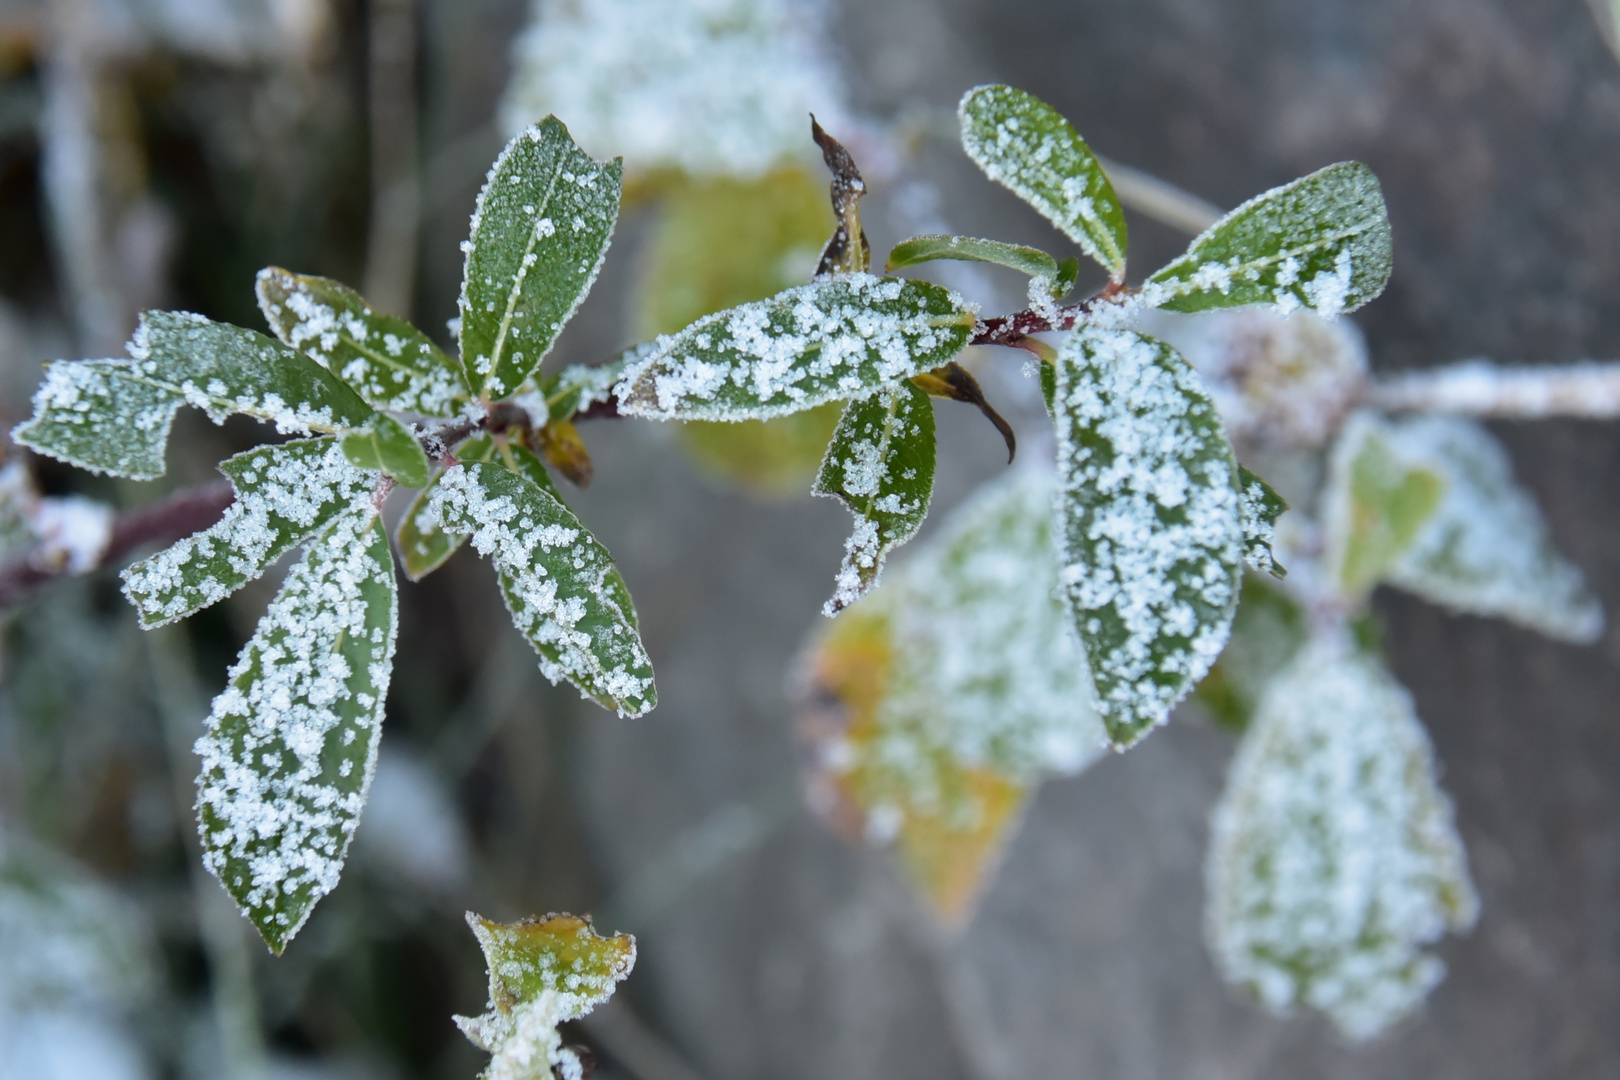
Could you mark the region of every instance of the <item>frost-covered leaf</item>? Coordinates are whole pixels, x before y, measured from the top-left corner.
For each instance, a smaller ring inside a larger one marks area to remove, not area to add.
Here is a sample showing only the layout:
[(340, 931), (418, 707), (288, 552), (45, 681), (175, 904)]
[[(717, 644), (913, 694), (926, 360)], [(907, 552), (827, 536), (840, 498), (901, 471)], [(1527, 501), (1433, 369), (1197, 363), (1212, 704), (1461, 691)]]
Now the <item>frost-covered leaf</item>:
[(385, 414), (377, 414), (365, 428), (344, 435), (340, 441), (344, 454), (356, 468), (379, 471), (409, 487), (420, 488), (428, 484), (431, 464), (411, 428)]
[(612, 388), (622, 378), (627, 361), (622, 357), (611, 362), (598, 365), (572, 365), (557, 374), (541, 377), (546, 420), (557, 419), (566, 420), (596, 404), (612, 401)]
[(274, 333), (285, 344), (300, 351), (340, 376), (373, 408), (444, 417), (453, 415), (468, 393), (460, 366), (419, 330), (401, 318), (376, 312), (355, 290), (328, 278), (296, 274), (271, 266), (259, 272), (256, 284), (259, 306)]
[(554, 683), (566, 679), (592, 700), (625, 716), (639, 716), (656, 705), (651, 663), (642, 645), (630, 596), (609, 554), (561, 502), (533, 482), (496, 464), (468, 463), (442, 474), (417, 520), (440, 529), (470, 533), (474, 547), (494, 562), (513, 622), (541, 654), (540, 670)]
[(1245, 987), (1273, 1011), (1303, 1004), (1326, 1013), (1350, 1039), (1371, 1038), (1414, 1010), (1443, 975), (1443, 964), (1421, 950), (1448, 931), (1461, 932), (1473, 925), (1478, 906), (1449, 802), (1436, 783), (1432, 750), (1407, 694), (1373, 658), (1336, 639), (1314, 641), (1270, 687), (1232, 765), (1226, 791), (1213, 816), (1207, 887), (1210, 946), (1226, 979)]
[(1347, 422), (1331, 455), (1323, 515), (1327, 542), (1326, 564), (1341, 591), (1353, 600), (1362, 597), (1378, 583), (1438, 509), (1444, 492), (1444, 480), (1431, 461), (1404, 461), (1393, 445), (1393, 429), (1370, 413), (1360, 413)]
[[(1484, 427), (1473, 421), (1454, 417), (1417, 417), (1384, 423), (1364, 415), (1348, 426), (1335, 459), (1328, 497), (1330, 535), (1341, 539), (1341, 579), (1349, 590), (1383, 580), (1456, 611), (1502, 617), (1557, 638), (1582, 643), (1594, 641), (1604, 629), (1604, 612), (1577, 569), (1554, 546), (1534, 500), (1515, 483), (1506, 453)], [(1414, 484), (1412, 477), (1421, 477), (1420, 498), (1400, 496)], [(1387, 478), (1397, 474), (1407, 479), (1394, 487)]]
[(1286, 569), (1275, 561), (1272, 545), (1275, 540), (1275, 524), (1278, 517), (1289, 508), (1287, 502), (1265, 482), (1242, 465), (1238, 465), (1239, 510), (1244, 542), (1244, 558), (1250, 567), (1280, 579), (1286, 577)]
[(887, 272), (940, 259), (983, 262), (1015, 269), (1030, 276), (1032, 288), (1041, 290), (1049, 299), (1064, 296), (1074, 284), (1073, 275), (1067, 275), (1054, 257), (1039, 249), (989, 240), (953, 235), (929, 234), (910, 238), (895, 246), (890, 252), (885, 268)]
[(1167, 718), (1170, 709), (1204, 676), (1224, 645), (1238, 598), (1243, 545), (1234, 459), (1214, 407), (1195, 372), (1171, 346), (1128, 330), (1085, 327), (1068, 336), (1059, 352), (1055, 401), (1060, 489), (1057, 507), (1064, 548), (1063, 586), (1096, 682), (1098, 705), (1114, 746), (1124, 749)]
[(1265, 691), (1306, 642), (1308, 631), (1304, 610), (1285, 590), (1266, 577), (1250, 572), (1244, 575), (1239, 602), (1228, 641), (1213, 667), (1195, 689), (1192, 696), (1222, 728), (1234, 733), (1246, 731)]
[(913, 536), (922, 523), (931, 500), (935, 467), (935, 421), (929, 396), (909, 383), (903, 383), (848, 405), (834, 433), (813, 490), (817, 494), (841, 498), (855, 516), (854, 533), (846, 540), (844, 559), (837, 576), (834, 596), (826, 602), (822, 613), (831, 617), (868, 593), (878, 583), (887, 554)]
[(573, 1050), (562, 1045), (556, 1025), (585, 1016), (613, 995), (617, 983), (627, 977), (636, 959), (635, 939), (627, 935), (598, 937), (587, 918), (556, 914), (500, 925), (469, 912), (465, 917), (483, 949), (489, 974), (489, 1011), (478, 1017), (453, 1017), (459, 1028), (477, 1046), (495, 1055), (483, 1080), (583, 1080), (583, 1065)]
[(1284, 314), (1302, 307), (1327, 317), (1350, 313), (1381, 294), (1392, 268), (1391, 234), (1380, 185), (1371, 170), (1359, 162), (1341, 162), (1250, 199), (1193, 240), (1186, 253), (1150, 277), (1141, 294), (1148, 304), (1173, 311), (1190, 312), (1254, 304), (1273, 304)]
[(48, 365), (45, 380), (33, 396), (33, 418), (12, 430), (12, 441), (45, 455), (90, 471), (141, 480), (157, 479), (165, 472), (165, 450), (170, 424), (184, 397), (179, 391), (142, 379), (133, 361), (100, 360), (92, 361), (55, 361)]
[(1001, 84), (973, 88), (960, 101), (958, 112), (964, 150), (990, 178), (1010, 189), (1046, 217), (1118, 280), (1123, 280), (1126, 265), (1127, 233), (1123, 210), (1099, 162), (1069, 122), (1047, 104), (1022, 91)]
[(1077, 773), (1102, 752), (1106, 737), (1094, 708), (1086, 658), (1058, 589), (1058, 559), (1051, 511), (1054, 483), (1049, 471), (1025, 467), (987, 486), (951, 515), (936, 535), (891, 567), (883, 585), (819, 634), (808, 664), (813, 693), (802, 728), (816, 750), (810, 801), (842, 831), (880, 843), (895, 842), (909, 874), (944, 920), (963, 922), (1031, 790), (1045, 777)]
[(575, 145), (563, 123), (551, 116), (513, 138), (494, 163), (477, 201), (466, 251), (459, 334), (462, 363), (472, 391), (488, 401), (515, 393), (541, 362), (591, 286), (604, 259), (617, 218), (622, 181), (622, 162), (597, 163)]
[(972, 309), (960, 297), (934, 284), (853, 273), (824, 278), (759, 301), (707, 316), (674, 335), (661, 337), (644, 350), (615, 389), (622, 413), (660, 419), (735, 420), (762, 419), (808, 409), (833, 400), (866, 397), (882, 386), (945, 364), (965, 346), (975, 319)]
[(392, 555), (380, 517), (370, 506), (340, 516), (315, 540), (295, 567), (228, 675), (229, 685), (214, 701), (207, 731), (195, 746), (202, 761), (197, 808), (205, 862), (277, 955), (298, 931), (317, 901), (336, 885), (370, 785), (389, 682), (397, 624), (397, 597)]
[(363, 509), (372, 499), (376, 477), (354, 468), (333, 438), (318, 438), (258, 447), (228, 459), (219, 466), (236, 491), (236, 498), (215, 525), (125, 569), (123, 592), (137, 611), (143, 628), (153, 628), (181, 619), (226, 597), (259, 576), (282, 555), (322, 530), (340, 514)]

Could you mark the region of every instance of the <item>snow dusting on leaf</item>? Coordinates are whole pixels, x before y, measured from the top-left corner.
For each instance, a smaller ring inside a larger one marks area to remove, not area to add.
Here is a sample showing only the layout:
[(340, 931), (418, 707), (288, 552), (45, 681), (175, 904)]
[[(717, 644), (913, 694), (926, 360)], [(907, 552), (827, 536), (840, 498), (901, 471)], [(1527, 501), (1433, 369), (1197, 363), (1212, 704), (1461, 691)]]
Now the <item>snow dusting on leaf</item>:
[(516, 393), (541, 362), (593, 284), (608, 248), (618, 214), (623, 165), (618, 160), (600, 164), (578, 149), (561, 121), (548, 117), (511, 140), (491, 168), (472, 217), (459, 310), (461, 360), (469, 386), (486, 401)]
[(677, 334), (658, 337), (630, 366), (615, 391), (622, 413), (660, 419), (732, 421), (762, 419), (808, 409), (832, 400), (865, 398), (882, 386), (947, 363), (966, 345), (975, 318), (971, 306), (951, 292), (930, 283), (851, 273), (827, 278), (700, 319)]
[(822, 613), (831, 617), (868, 593), (878, 583), (887, 554), (916, 534), (926, 514), (932, 495), (935, 466), (935, 422), (931, 400), (924, 392), (907, 381), (849, 405), (835, 431), (813, 489), (815, 494), (839, 497), (857, 519), (836, 579), (836, 593), (825, 605)]
[(1126, 748), (1168, 718), (1169, 710), (1204, 676), (1224, 645), (1238, 598), (1243, 547), (1235, 464), (1214, 407), (1195, 372), (1173, 348), (1129, 330), (1085, 327), (1068, 336), (1059, 353), (1055, 404), (1061, 486), (1057, 504), (1064, 549), (1063, 585), (1096, 682), (1098, 705), (1115, 748)]
[(1272, 545), (1275, 541), (1275, 524), (1278, 517), (1289, 508), (1287, 502), (1264, 481), (1240, 464), (1238, 474), (1240, 525), (1243, 535), (1245, 561), (1255, 569), (1280, 579), (1286, 576), (1286, 569), (1275, 561)]
[(489, 1011), (477, 1018), (454, 1016), (455, 1023), (474, 1044), (494, 1055), (483, 1080), (583, 1080), (583, 1066), (576, 1053), (561, 1044), (556, 1025), (584, 1016), (611, 997), (618, 983), (628, 976), (636, 960), (635, 940), (628, 935), (598, 936), (587, 918), (559, 914), (500, 925), (469, 912), (465, 917), (483, 949), (489, 974)]
[(541, 655), (540, 670), (554, 683), (567, 679), (587, 697), (624, 716), (640, 716), (656, 704), (651, 663), (641, 643), (633, 604), (610, 555), (563, 504), (533, 482), (498, 465), (473, 462), (446, 471), (435, 484), (416, 521), (449, 532), (469, 532), (475, 549), (492, 560), (499, 572), (503, 594), (515, 624)]
[(1146, 305), (1184, 312), (1267, 303), (1285, 314), (1303, 307), (1328, 318), (1353, 311), (1381, 294), (1391, 272), (1391, 234), (1380, 186), (1372, 171), (1358, 162), (1340, 162), (1250, 199), (1193, 240), (1186, 253), (1150, 277), (1139, 300)]
[(185, 398), (179, 391), (143, 379), (134, 362), (116, 360), (58, 361), (47, 366), (45, 380), (33, 396), (33, 418), (12, 430), (13, 441), (36, 452), (89, 471), (140, 480), (156, 479), (165, 472), (165, 449), (172, 419)]
[(373, 408), (442, 417), (453, 416), (468, 395), (461, 368), (425, 335), (403, 319), (375, 311), (355, 290), (330, 279), (291, 273), (272, 266), (259, 272), (256, 288), (260, 308), (277, 338), (341, 377)]
[(260, 447), (225, 460), (219, 468), (230, 480), (237, 496), (218, 523), (123, 571), (124, 593), (137, 610), (143, 627), (152, 628), (181, 619), (229, 595), (261, 575), (275, 560), (324, 528), (341, 513), (361, 511), (371, 500), (376, 476), (353, 468), (333, 438), (318, 438)]
[(1044, 777), (1077, 773), (1101, 753), (1107, 739), (1093, 706), (1087, 660), (1058, 591), (1058, 559), (1051, 512), (1054, 484), (1050, 471), (1024, 467), (989, 485), (947, 519), (940, 532), (891, 569), (884, 584), (819, 634), (807, 662), (812, 693), (801, 725), (816, 754), (810, 792), (811, 804), (846, 835), (897, 845), (908, 872), (946, 922), (964, 921), (1028, 794)]
[(336, 885), (370, 785), (389, 683), (397, 623), (396, 582), (387, 536), (374, 509), (367, 506), (339, 516), (311, 545), (291, 572), (228, 676), (228, 686), (214, 701), (207, 732), (195, 745), (202, 762), (198, 806), (204, 862), (278, 955), (297, 932), (317, 901)]
[(1127, 251), (1127, 230), (1122, 208), (1097, 159), (1069, 122), (1047, 104), (1024, 92), (1008, 86), (992, 85), (971, 89), (960, 102), (958, 112), (964, 150), (990, 178), (1008, 188), (1040, 212), (1120, 281), (1124, 278)]
[(1415, 1010), (1443, 976), (1443, 964), (1421, 950), (1447, 932), (1471, 928), (1478, 908), (1449, 801), (1436, 785), (1432, 750), (1406, 693), (1375, 660), (1340, 640), (1318, 640), (1306, 648), (1269, 690), (1232, 766), (1226, 791), (1214, 814), (1208, 865), (1207, 927), (1212, 950), (1227, 979), (1248, 989), (1273, 1011), (1303, 1005), (1324, 1012), (1351, 1039), (1370, 1039)]

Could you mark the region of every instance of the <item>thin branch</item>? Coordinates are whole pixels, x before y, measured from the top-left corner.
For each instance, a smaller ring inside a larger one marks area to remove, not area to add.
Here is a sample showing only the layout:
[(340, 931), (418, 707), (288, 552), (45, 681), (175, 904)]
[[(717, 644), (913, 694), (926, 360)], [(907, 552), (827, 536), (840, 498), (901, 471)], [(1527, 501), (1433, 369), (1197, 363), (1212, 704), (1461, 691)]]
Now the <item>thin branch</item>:
[(1449, 366), (1386, 378), (1369, 387), (1367, 402), (1387, 410), (1429, 413), (1449, 413), (1508, 419), (1535, 419), (1555, 416), (1600, 419), (1620, 418), (1620, 363), (1590, 362), (1564, 366), (1500, 367), (1484, 360), (1471, 360)]

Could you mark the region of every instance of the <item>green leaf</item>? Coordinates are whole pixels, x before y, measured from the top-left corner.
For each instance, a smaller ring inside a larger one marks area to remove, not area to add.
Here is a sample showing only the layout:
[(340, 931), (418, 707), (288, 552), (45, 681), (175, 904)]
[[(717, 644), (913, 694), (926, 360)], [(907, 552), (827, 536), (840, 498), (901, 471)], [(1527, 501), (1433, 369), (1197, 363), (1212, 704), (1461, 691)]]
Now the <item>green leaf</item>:
[(277, 955), (298, 931), (317, 901), (336, 885), (370, 785), (390, 676), (397, 623), (396, 584), (388, 539), (374, 507), (338, 516), (297, 563), (228, 676), (228, 687), (215, 699), (207, 730), (195, 747), (202, 760), (197, 807), (205, 862)]
[(1213, 815), (1206, 896), (1209, 943), (1223, 975), (1278, 1013), (1299, 1004), (1323, 1011), (1352, 1040), (1370, 1039), (1416, 1009), (1444, 972), (1442, 963), (1422, 950), (1448, 930), (1465, 931), (1479, 911), (1449, 801), (1437, 786), (1432, 750), (1407, 694), (1376, 661), (1338, 636), (1313, 642), (1270, 687), (1231, 767), (1227, 788)]
[(848, 406), (837, 426), (813, 488), (815, 494), (841, 498), (855, 517), (854, 531), (846, 542), (843, 562), (837, 576), (834, 596), (827, 601), (822, 612), (830, 618), (869, 592), (878, 583), (887, 554), (916, 534), (927, 512), (932, 495), (935, 467), (935, 420), (929, 396), (910, 383), (901, 383)]
[(1403, 461), (1392, 444), (1392, 429), (1369, 413), (1353, 416), (1343, 429), (1331, 457), (1324, 516), (1327, 539), (1329, 571), (1346, 597), (1357, 601), (1383, 579), (1399, 555), (1410, 546), (1425, 523), (1436, 513), (1444, 493), (1444, 479), (1430, 464)]
[(1060, 488), (1057, 509), (1065, 550), (1064, 588), (1095, 679), (1100, 712), (1116, 749), (1128, 747), (1168, 717), (1169, 710), (1204, 676), (1224, 645), (1238, 598), (1243, 553), (1234, 461), (1215, 408), (1193, 368), (1171, 346), (1131, 331), (1084, 327), (1068, 336), (1059, 351), (1056, 402)]
[(552, 1076), (579, 1077), (585, 1073), (576, 1052), (562, 1045), (556, 1025), (583, 1017), (612, 996), (618, 983), (628, 976), (636, 959), (635, 940), (626, 934), (600, 938), (587, 918), (561, 914), (500, 925), (469, 912), (465, 916), (484, 953), (489, 976), (489, 1011), (476, 1018), (455, 1016), (455, 1023), (474, 1044), (495, 1056), (484, 1076), (488, 1080), (546, 1080)]
[(346, 434), (341, 439), (342, 448), (349, 461), (357, 468), (380, 471), (408, 487), (421, 488), (429, 482), (430, 464), (415, 434), (409, 427), (385, 414), (377, 414), (366, 428)]
[(882, 586), (815, 636), (808, 663), (811, 686), (802, 727), (815, 742), (812, 801), (845, 832), (896, 843), (906, 871), (944, 922), (964, 923), (1034, 787), (1048, 776), (1075, 774), (1102, 754), (1107, 739), (1093, 704), (1086, 658), (1058, 589), (1058, 559), (1051, 509), (1055, 486), (1049, 470), (1020, 467), (985, 485), (888, 570)]
[(1272, 545), (1275, 540), (1275, 523), (1282, 513), (1289, 509), (1288, 503), (1264, 481), (1240, 464), (1237, 468), (1240, 520), (1244, 542), (1244, 559), (1251, 567), (1279, 579), (1285, 578), (1288, 571), (1275, 561)]
[(1012, 268), (1030, 276), (1038, 286), (1055, 298), (1064, 295), (1073, 284), (1072, 276), (1066, 282), (1057, 260), (1047, 253), (1031, 247), (962, 236), (929, 234), (910, 238), (895, 246), (890, 252), (885, 268), (887, 272), (939, 259), (982, 262)]
[(973, 88), (961, 100), (958, 112), (964, 150), (992, 180), (1004, 185), (1046, 217), (1119, 281), (1124, 279), (1128, 243), (1123, 210), (1099, 162), (1069, 122), (1048, 105), (1029, 94), (1008, 86), (992, 85)]
[(340, 514), (361, 512), (372, 501), (376, 478), (353, 467), (334, 438), (319, 438), (258, 447), (228, 459), (219, 466), (236, 491), (236, 499), (215, 525), (127, 568), (122, 574), (124, 594), (136, 609), (142, 626), (149, 629), (184, 618), (234, 593), (294, 547), (323, 530)]
[[(1362, 445), (1350, 468), (1350, 505), (1346, 507), (1342, 460), (1329, 485), (1330, 539), (1342, 538), (1346, 521), (1353, 525), (1341, 565), (1346, 584), (1365, 581), (1373, 566), (1380, 568), (1376, 577), (1455, 611), (1502, 617), (1559, 639), (1580, 643), (1596, 641), (1604, 627), (1604, 611), (1576, 568), (1556, 549), (1534, 500), (1515, 483), (1507, 455), (1487, 430), (1476, 422), (1454, 417), (1416, 417), (1382, 424), (1361, 416), (1346, 432), (1346, 454), (1357, 431)], [(1379, 487), (1377, 477), (1402, 470), (1433, 479), (1424, 490), (1421, 516), (1398, 497), (1403, 488)], [(1387, 547), (1377, 548), (1377, 537), (1387, 538)]]
[(333, 432), (366, 424), (373, 413), (347, 385), (308, 358), (254, 332), (187, 313), (147, 311), (129, 346), (131, 360), (59, 361), (49, 364), (45, 381), (33, 397), (34, 417), (13, 431), (13, 440), (42, 454), (91, 471), (143, 480), (162, 476), (167, 437), (176, 410), (186, 402), (204, 409), (217, 424), (237, 411), (275, 422), (280, 431), (294, 433)]
[(1371, 170), (1356, 161), (1332, 165), (1247, 201), (1193, 240), (1186, 253), (1150, 277), (1141, 294), (1148, 305), (1184, 313), (1254, 304), (1274, 304), (1283, 314), (1304, 307), (1326, 317), (1349, 313), (1380, 295), (1392, 268), (1392, 239), (1380, 185)]
[(1228, 642), (1213, 667), (1193, 692), (1193, 698), (1209, 712), (1220, 727), (1237, 735), (1247, 729), (1266, 689), (1304, 645), (1308, 632), (1304, 609), (1270, 578), (1250, 572), (1244, 575), (1239, 602)]
[(260, 308), (276, 336), (285, 344), (300, 351), (348, 382), (372, 408), (442, 417), (454, 415), (468, 395), (461, 367), (420, 331), (401, 318), (376, 312), (355, 290), (328, 278), (294, 274), (274, 266), (259, 272), (255, 286)]
[(592, 700), (625, 716), (639, 716), (656, 705), (651, 664), (641, 642), (630, 596), (609, 554), (566, 507), (532, 481), (493, 464), (468, 463), (441, 475), (422, 514), (439, 529), (470, 532), (474, 548), (494, 561), (513, 622), (541, 654), (541, 670), (553, 683), (566, 679)]
[(460, 350), (468, 385), (485, 401), (515, 393), (541, 362), (592, 285), (606, 253), (617, 217), (622, 183), (622, 162), (597, 163), (575, 145), (562, 122), (551, 116), (512, 139), (496, 161), (478, 198), (466, 254), (460, 310)]
[(819, 280), (760, 301), (707, 316), (677, 334), (659, 338), (642, 352), (615, 390), (621, 413), (661, 419), (737, 420), (760, 419), (806, 410), (832, 400), (866, 397), (883, 385), (944, 365), (966, 345), (975, 319), (972, 309), (957, 295), (930, 283), (851, 273)]

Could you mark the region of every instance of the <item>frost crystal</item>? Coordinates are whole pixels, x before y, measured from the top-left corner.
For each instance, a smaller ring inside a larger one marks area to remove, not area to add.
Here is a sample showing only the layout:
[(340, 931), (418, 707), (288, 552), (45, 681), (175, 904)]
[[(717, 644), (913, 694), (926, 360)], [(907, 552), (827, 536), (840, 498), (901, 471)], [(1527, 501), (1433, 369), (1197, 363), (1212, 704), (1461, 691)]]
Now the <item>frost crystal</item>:
[(805, 114), (814, 112), (834, 130), (843, 126), (838, 72), (823, 50), (827, 5), (823, 0), (593, 0), (589, 3), (537, 0), (533, 23), (515, 43), (515, 72), (501, 111), (508, 130), (516, 130), (551, 112), (567, 118), (583, 144), (602, 154), (623, 154), (635, 171), (675, 168), (694, 175), (752, 176), (805, 153)]
[(1228, 980), (1249, 988), (1267, 1007), (1280, 1011), (1298, 1003), (1323, 1011), (1352, 1039), (1369, 1039), (1415, 1009), (1444, 974), (1441, 961), (1420, 951), (1447, 932), (1471, 928), (1478, 908), (1448, 800), (1435, 784), (1432, 750), (1407, 695), (1374, 660), (1338, 639), (1310, 644), (1269, 689), (1233, 764), (1226, 794), (1214, 813), (1208, 868), (1208, 932), (1215, 957)]
[(446, 471), (435, 483), (416, 517), (417, 524), (450, 533), (469, 532), (474, 548), (492, 560), (500, 574), (502, 591), (515, 624), (541, 655), (540, 669), (554, 683), (567, 679), (587, 697), (625, 716), (641, 716), (656, 704), (651, 663), (641, 643), (631, 598), (609, 555), (566, 507), (537, 485), (499, 466), (474, 462)]
[(319, 898), (336, 886), (370, 784), (389, 683), (397, 620), (395, 577), (387, 536), (374, 509), (368, 506), (340, 515), (312, 545), (293, 570), (228, 676), (229, 686), (215, 699), (206, 734), (195, 745), (202, 762), (197, 808), (205, 862), (277, 954), (297, 932)]
[(909, 383), (903, 383), (848, 406), (832, 438), (814, 488), (816, 494), (840, 497), (855, 516), (855, 527), (845, 546), (845, 555), (836, 579), (836, 593), (825, 605), (822, 613), (831, 617), (865, 595), (878, 583), (887, 554), (915, 534), (926, 514), (931, 499), (935, 467), (935, 429), (932, 403), (926, 393)]
[(1131, 331), (1083, 328), (1067, 338), (1059, 354), (1055, 406), (1061, 491), (1057, 502), (1066, 562), (1061, 578), (1096, 681), (1099, 706), (1115, 746), (1124, 749), (1167, 718), (1169, 711), (1208, 670), (1225, 643), (1238, 596), (1242, 543), (1234, 462), (1214, 408), (1193, 369), (1169, 346)]
[(37, 452), (93, 472), (144, 480), (159, 478), (165, 470), (165, 450), (170, 425), (184, 398), (180, 392), (145, 380), (132, 361), (100, 360), (96, 361), (55, 361), (48, 365), (45, 380), (33, 396), (34, 417), (12, 431), (12, 440)]
[(760, 419), (801, 411), (833, 400), (866, 398), (882, 386), (946, 363), (966, 345), (975, 318), (969, 305), (950, 291), (928, 283), (853, 273), (825, 278), (760, 301), (709, 315), (674, 335), (661, 336), (632, 363), (615, 391), (623, 413), (661, 419), (734, 421)]

